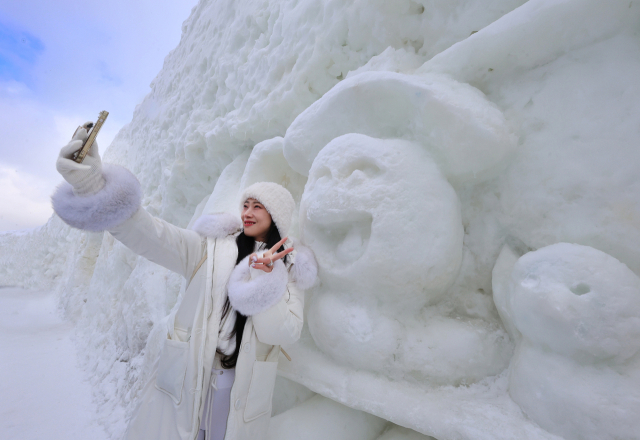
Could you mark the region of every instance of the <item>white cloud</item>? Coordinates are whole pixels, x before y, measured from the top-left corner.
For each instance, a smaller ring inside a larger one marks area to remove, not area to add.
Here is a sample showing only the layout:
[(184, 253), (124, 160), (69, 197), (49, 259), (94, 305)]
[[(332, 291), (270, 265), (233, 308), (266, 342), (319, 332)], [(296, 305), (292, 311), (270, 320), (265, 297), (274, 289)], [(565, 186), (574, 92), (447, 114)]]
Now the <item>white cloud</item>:
[(0, 197), (0, 231), (30, 228), (44, 224), (53, 213), (49, 198), (51, 187), (48, 181), (41, 179), (36, 175), (24, 173), (19, 173), (14, 169), (0, 163), (0, 188), (2, 188), (2, 197)]
[[(2, 136), (0, 140), (1, 162), (20, 171), (25, 170), (36, 173), (43, 178), (54, 178), (55, 170), (52, 166), (57, 156), (57, 151), (68, 141), (69, 133), (65, 136), (58, 130), (54, 119), (55, 111), (37, 100), (33, 93), (23, 85), (14, 81), (12, 82), (0, 83), (0, 116), (4, 122), (1, 131)], [(61, 143), (64, 138), (68, 139)]]

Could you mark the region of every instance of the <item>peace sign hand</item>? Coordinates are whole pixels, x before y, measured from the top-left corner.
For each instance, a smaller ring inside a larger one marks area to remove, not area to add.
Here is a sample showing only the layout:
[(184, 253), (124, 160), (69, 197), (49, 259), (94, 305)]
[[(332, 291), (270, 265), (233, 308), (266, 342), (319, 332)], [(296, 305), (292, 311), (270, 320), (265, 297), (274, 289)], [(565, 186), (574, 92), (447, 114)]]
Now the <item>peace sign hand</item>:
[(262, 257), (259, 259), (256, 253), (251, 254), (249, 258), (249, 265), (253, 268), (262, 270), (267, 273), (270, 273), (273, 269), (273, 262), (282, 258), (289, 253), (293, 251), (293, 247), (288, 248), (281, 252), (274, 253), (286, 242), (288, 237), (284, 237), (270, 249), (264, 252)]

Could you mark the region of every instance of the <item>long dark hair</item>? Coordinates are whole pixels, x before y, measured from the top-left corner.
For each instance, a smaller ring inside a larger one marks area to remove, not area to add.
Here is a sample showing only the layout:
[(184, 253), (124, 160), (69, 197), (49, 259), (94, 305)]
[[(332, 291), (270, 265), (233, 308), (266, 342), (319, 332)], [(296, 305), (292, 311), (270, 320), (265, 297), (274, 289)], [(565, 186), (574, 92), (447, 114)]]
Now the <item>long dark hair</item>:
[[(231, 339), (235, 334), (236, 338), (236, 344), (234, 352), (230, 355), (226, 355), (218, 350), (217, 351), (221, 356), (221, 364), (224, 369), (228, 369), (235, 368), (242, 343), (243, 332), (247, 317), (234, 310), (233, 311), (236, 315), (235, 325), (232, 331), (226, 338)], [(246, 257), (254, 252), (255, 243), (255, 239), (245, 235), (243, 231), (236, 239), (238, 250), (236, 265)], [(282, 239), (274, 222), (272, 221), (270, 228), (267, 234), (266, 249), (270, 249)], [(223, 308), (221, 319), (224, 319), (232, 310), (228, 296)], [(288, 255), (283, 258), (285, 264), (288, 260)], [(284, 250), (284, 245), (277, 250), (280, 252)]]

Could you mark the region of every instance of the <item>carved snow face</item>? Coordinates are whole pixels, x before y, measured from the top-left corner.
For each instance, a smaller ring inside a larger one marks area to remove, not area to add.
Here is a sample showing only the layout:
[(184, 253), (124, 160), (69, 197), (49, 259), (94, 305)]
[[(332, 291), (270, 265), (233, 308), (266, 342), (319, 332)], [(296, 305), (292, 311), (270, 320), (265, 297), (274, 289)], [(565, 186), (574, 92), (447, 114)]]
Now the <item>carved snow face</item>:
[(436, 302), (453, 282), (460, 265), (463, 233), (457, 195), (421, 146), (404, 140), (380, 140), (357, 134), (350, 134), (334, 139), (320, 152), (313, 163), (301, 202), (300, 223), (305, 242), (314, 250), (319, 263), (321, 284), (313, 293), (307, 313), (309, 328), (317, 346), (335, 359), (359, 368), (396, 372), (399, 364), (391, 365), (396, 357), (403, 354), (398, 349), (399, 341), (405, 340), (408, 329), (401, 323), (428, 304)]
[(304, 240), (314, 249), (321, 268), (322, 289), (353, 297), (372, 297), (389, 312), (410, 313), (437, 301), (452, 283), (458, 271), (461, 261), (463, 231), (457, 194), (421, 146), (408, 141), (375, 139), (359, 134), (349, 134), (334, 139), (318, 155), (313, 163), (301, 202), (300, 222)]

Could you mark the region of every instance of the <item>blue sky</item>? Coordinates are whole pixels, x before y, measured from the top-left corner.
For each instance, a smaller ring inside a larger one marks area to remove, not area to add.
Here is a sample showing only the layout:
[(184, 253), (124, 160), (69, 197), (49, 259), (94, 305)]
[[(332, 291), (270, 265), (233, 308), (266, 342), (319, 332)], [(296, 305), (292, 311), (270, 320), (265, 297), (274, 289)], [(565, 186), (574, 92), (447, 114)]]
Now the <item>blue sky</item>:
[(30, 73), (34, 68), (39, 56), (45, 49), (44, 43), (35, 36), (26, 31), (11, 26), (7, 23), (0, 21), (0, 79), (5, 81), (9, 80), (13, 80), (27, 84), (32, 84), (32, 79)]
[(88, 120), (95, 120), (100, 110), (107, 110), (111, 113), (98, 138), (101, 152), (109, 145), (120, 128), (130, 121), (135, 107), (150, 90), (149, 85), (161, 69), (165, 57), (180, 41), (182, 22), (187, 19), (198, 0), (112, 0), (108, 2), (69, 0), (46, 2), (39, 0), (1, 0), (0, 5), (0, 189), (0, 231), (30, 228), (44, 224), (52, 213), (48, 198), (61, 179), (54, 167), (59, 149), (66, 144), (77, 125)]

